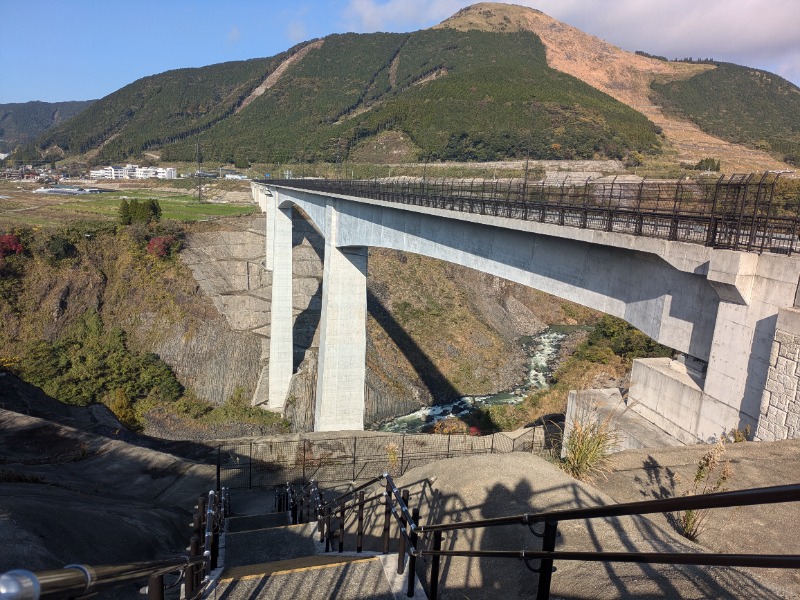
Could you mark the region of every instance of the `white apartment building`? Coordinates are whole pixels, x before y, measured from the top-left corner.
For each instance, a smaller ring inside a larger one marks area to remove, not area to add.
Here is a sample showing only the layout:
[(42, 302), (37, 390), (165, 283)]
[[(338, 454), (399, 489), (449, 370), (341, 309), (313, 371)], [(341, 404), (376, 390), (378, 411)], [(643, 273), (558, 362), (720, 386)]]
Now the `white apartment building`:
[(177, 169), (170, 167), (163, 168), (147, 167), (140, 167), (136, 165), (129, 164), (124, 166), (108, 166), (98, 169), (90, 171), (90, 179), (146, 179), (150, 178), (167, 179), (177, 179)]

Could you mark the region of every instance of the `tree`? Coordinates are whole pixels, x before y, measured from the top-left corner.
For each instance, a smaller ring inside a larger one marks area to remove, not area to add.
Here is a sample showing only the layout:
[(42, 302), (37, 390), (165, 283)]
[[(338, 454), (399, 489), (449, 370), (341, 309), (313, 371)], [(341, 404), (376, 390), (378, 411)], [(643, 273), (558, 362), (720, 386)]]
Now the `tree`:
[(119, 215), (120, 223), (124, 225), (130, 225), (132, 221), (132, 218), (130, 210), (130, 205), (127, 200), (124, 199), (120, 201), (119, 211)]

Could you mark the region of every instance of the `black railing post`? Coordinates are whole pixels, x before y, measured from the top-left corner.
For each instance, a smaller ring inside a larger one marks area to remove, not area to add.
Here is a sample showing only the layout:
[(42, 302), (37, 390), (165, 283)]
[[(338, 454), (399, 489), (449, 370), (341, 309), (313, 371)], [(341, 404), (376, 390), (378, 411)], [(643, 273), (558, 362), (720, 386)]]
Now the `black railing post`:
[(147, 587), (148, 591), (148, 600), (164, 600), (164, 576), (163, 575), (155, 575), (148, 577), (148, 583)]
[[(542, 559), (539, 570), (539, 580), (536, 600), (549, 600), (550, 594), (550, 589), (553, 567), (553, 559)], [(542, 546), (542, 550), (546, 552), (554, 552), (557, 533), (558, 522), (553, 520), (549, 520), (545, 522)]]
[(249, 454), (249, 488), (252, 488), (252, 475), (253, 453), (253, 445), (251, 441), (250, 445)]
[(433, 532), (433, 539), (432, 550), (434, 553), (432, 559), (430, 581), (430, 596), (429, 600), (437, 600), (438, 595), (439, 579), (441, 557), (438, 553), (442, 547), (442, 541), (443, 533), (440, 529)]
[(325, 552), (328, 552), (332, 550), (332, 508), (327, 510), (326, 515), (326, 522), (325, 527), (326, 531), (325, 536)]
[(360, 491), (358, 495), (357, 527), (356, 553), (361, 553), (363, 548), (363, 543), (364, 521), (363, 517), (364, 509), (364, 491)]
[(385, 500), (384, 521), (382, 536), (382, 554), (388, 554), (389, 550), (389, 541), (390, 533), (392, 492), (391, 487), (387, 482), (384, 500)]
[[(186, 567), (184, 578), (185, 578), (185, 597), (190, 600), (198, 586), (198, 580), (197, 573), (199, 569), (197, 565), (190, 565)], [(190, 540), (190, 557), (193, 558), (200, 555), (200, 539), (198, 535), (193, 535)]]
[(397, 575), (403, 575), (405, 568), (406, 538), (404, 531), (407, 527), (407, 522), (406, 511), (404, 509), (408, 504), (409, 493), (408, 489), (403, 489), (401, 493), (402, 503), (399, 519), (399, 525), (400, 529), (398, 537), (398, 556)]
[(216, 491), (219, 493), (221, 490), (221, 445), (218, 445), (217, 449), (216, 472)]
[(341, 553), (344, 551), (345, 520), (346, 510), (346, 502), (341, 502), (338, 515), (339, 522), (338, 539), (338, 552)]
[(410, 532), (410, 541), (412, 546), (410, 556), (409, 554), (408, 576), (407, 597), (411, 598), (414, 597), (415, 578), (416, 574), (416, 555), (418, 536), (416, 526), (419, 521), (419, 509), (415, 507), (412, 511), (412, 519), (411, 524), (412, 528)]
[(320, 534), (320, 542), (324, 542), (324, 519), (325, 509), (321, 508), (324, 506), (324, 496), (322, 492), (320, 492), (317, 513), (318, 527), (318, 531)]

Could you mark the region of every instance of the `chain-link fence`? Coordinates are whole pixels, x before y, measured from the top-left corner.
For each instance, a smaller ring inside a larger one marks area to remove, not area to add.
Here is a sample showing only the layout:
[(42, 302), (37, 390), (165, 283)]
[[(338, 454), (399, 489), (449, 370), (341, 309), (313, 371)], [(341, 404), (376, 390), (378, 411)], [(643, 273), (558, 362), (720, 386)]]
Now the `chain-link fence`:
[(265, 487), (290, 482), (306, 484), (311, 479), (321, 482), (334, 482), (367, 480), (385, 471), (396, 477), (412, 468), (443, 459), (478, 454), (525, 452), (543, 455), (550, 453), (561, 432), (555, 427), (538, 426), (527, 429), (521, 434), (498, 433), (486, 436), (421, 434), (396, 434), (322, 438), (316, 437), (294, 440), (274, 440), (223, 444), (218, 447), (217, 459), (221, 486), (231, 488)]

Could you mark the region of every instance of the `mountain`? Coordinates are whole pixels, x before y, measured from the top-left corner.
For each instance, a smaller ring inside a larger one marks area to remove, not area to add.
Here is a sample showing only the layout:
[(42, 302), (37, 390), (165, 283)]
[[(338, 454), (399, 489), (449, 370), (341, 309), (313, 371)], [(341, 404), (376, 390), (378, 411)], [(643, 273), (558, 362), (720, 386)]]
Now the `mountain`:
[[(679, 161), (694, 163), (709, 156), (721, 159), (727, 171), (787, 167), (754, 145), (771, 150), (776, 139), (790, 150), (797, 136), (780, 128), (800, 121), (800, 89), (772, 74), (780, 86), (766, 86), (737, 72), (750, 70), (741, 67), (668, 61), (625, 51), (531, 9), (506, 4), (482, 3), (464, 9), (432, 29), (405, 34), (338, 34), (301, 44), (275, 57), (172, 71), (141, 79), (102, 99), (72, 121), (53, 128), (19, 153), (18, 157), (81, 155), (96, 162), (122, 161), (148, 155), (170, 161), (194, 160), (199, 142), (205, 159), (223, 162), (362, 161), (384, 160), (376, 155), (377, 142), (392, 141), (394, 162), (422, 160), (492, 160), (506, 158), (621, 158), (667, 151)], [(688, 89), (714, 87), (725, 107), (699, 103)], [(780, 115), (763, 128), (761, 114)], [(756, 103), (736, 102), (737, 94), (760, 100)], [(707, 115), (726, 115), (712, 124)]]
[[(775, 138), (753, 128), (749, 137), (734, 135), (738, 121), (759, 122), (764, 110), (771, 114), (782, 113), (785, 122), (800, 124), (800, 88), (774, 74), (766, 74), (773, 83), (773, 93), (765, 92), (757, 77), (750, 76), (757, 70), (735, 65), (724, 65), (661, 60), (643, 53), (630, 53), (535, 10), (518, 6), (494, 3), (479, 3), (461, 10), (438, 26), (462, 30), (478, 29), (497, 32), (534, 31), (546, 48), (548, 66), (570, 74), (644, 114), (663, 131), (667, 150), (674, 151), (678, 162), (695, 163), (702, 158), (712, 156), (722, 160), (728, 172), (744, 172), (765, 169), (787, 169), (788, 165), (766, 152), (753, 149), (765, 138)], [(691, 110), (686, 103), (671, 98), (664, 88), (672, 89), (689, 80), (692, 87), (713, 80), (714, 91), (705, 95), (704, 109), (697, 105)], [(795, 165), (800, 145), (796, 135), (788, 136), (795, 141), (775, 145), (779, 158), (794, 154)], [(716, 111), (725, 117), (718, 127), (712, 127), (697, 114)], [(736, 109), (727, 104), (729, 99), (759, 97), (757, 106), (735, 101)], [(724, 107), (714, 102), (720, 96), (726, 98)]]
[(51, 103), (35, 101), (31, 102), (0, 104), (0, 152), (9, 153), (19, 146), (29, 142), (47, 130), (67, 120), (83, 111), (95, 101), (76, 101)]

